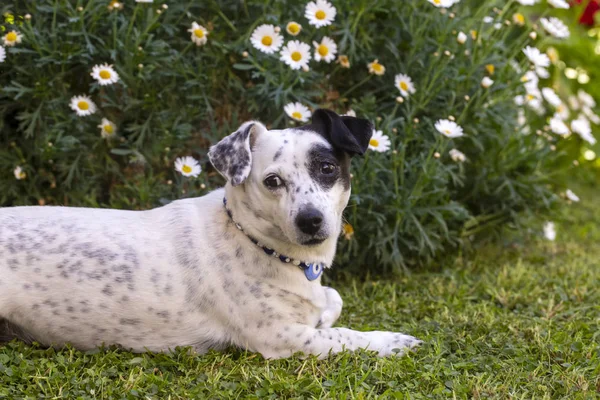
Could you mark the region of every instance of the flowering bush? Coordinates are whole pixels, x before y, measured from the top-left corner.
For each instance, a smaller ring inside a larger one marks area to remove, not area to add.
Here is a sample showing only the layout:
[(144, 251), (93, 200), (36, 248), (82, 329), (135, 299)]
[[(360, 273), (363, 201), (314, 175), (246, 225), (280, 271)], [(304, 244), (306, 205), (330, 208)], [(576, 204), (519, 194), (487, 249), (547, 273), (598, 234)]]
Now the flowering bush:
[[(0, 49), (0, 136), (0, 205), (57, 204), (141, 209), (153, 207), (183, 196), (199, 196), (224, 183), (207, 162), (207, 147), (248, 119), (260, 119), (273, 129), (294, 126), (308, 120), (312, 109), (323, 107), (372, 119), (377, 127), (365, 159), (355, 160), (352, 197), (337, 261), (378, 270), (391, 270), (431, 260), (447, 250), (502, 224), (519, 222), (518, 213), (546, 210), (558, 199), (553, 190), (559, 190), (554, 168), (563, 154), (555, 149), (563, 133), (531, 127), (515, 103), (515, 96), (526, 111), (534, 100), (554, 106), (552, 96), (529, 96), (533, 87), (543, 84), (547, 56), (537, 50), (532, 30), (522, 26), (517, 2), (465, 0), (312, 1), (302, 4), (292, 1), (147, 2), (125, 3), (92, 0), (78, 7), (69, 2), (37, 0), (2, 5), (4, 45)], [(583, 136), (572, 123), (568, 129)]]

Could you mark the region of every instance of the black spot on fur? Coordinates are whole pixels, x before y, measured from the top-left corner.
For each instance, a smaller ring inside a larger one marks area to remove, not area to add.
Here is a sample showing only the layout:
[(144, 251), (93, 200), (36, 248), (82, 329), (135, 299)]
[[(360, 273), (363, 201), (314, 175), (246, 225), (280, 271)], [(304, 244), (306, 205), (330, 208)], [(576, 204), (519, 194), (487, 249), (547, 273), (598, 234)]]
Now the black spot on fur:
[[(350, 157), (343, 151), (333, 149), (322, 144), (314, 144), (309, 151), (305, 165), (312, 179), (318, 186), (324, 190), (328, 190), (332, 188), (336, 182), (341, 181), (345, 190), (349, 190), (350, 186), (350, 175), (349, 171), (350, 165)], [(328, 170), (325, 168), (326, 164), (330, 164), (334, 166), (332, 173), (323, 173)]]
[(276, 152), (273, 159), (274, 162), (278, 160), (278, 159), (282, 154), (283, 150), (283, 146), (281, 146)]

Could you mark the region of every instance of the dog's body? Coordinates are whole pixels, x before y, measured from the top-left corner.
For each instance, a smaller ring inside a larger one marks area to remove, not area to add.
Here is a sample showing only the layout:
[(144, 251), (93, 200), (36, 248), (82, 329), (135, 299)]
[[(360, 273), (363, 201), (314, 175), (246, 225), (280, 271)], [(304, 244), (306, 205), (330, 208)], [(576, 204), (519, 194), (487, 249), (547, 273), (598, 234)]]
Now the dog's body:
[[(419, 343), (414, 337), (390, 332), (360, 332), (331, 327), (341, 312), (342, 300), (334, 289), (321, 286), (319, 278), (311, 280), (295, 259), (331, 265), (341, 225), (341, 214), (349, 198), (349, 151), (330, 128), (317, 124), (303, 129), (268, 131), (259, 123), (248, 123), (211, 149), (211, 162), (229, 180), (227, 186), (200, 198), (175, 201), (163, 207), (147, 211), (130, 211), (53, 207), (20, 207), (0, 209), (0, 338), (11, 335), (50, 345), (72, 344), (82, 349), (115, 344), (136, 351), (165, 351), (180, 346), (191, 346), (199, 352), (232, 345), (259, 352), (269, 358), (287, 357), (297, 351), (324, 356), (344, 349), (369, 348), (384, 356)], [(280, 252), (272, 255), (260, 245)], [(222, 202), (225, 196), (231, 216)], [(257, 246), (248, 236), (262, 242)], [(340, 118), (333, 114), (334, 124)]]

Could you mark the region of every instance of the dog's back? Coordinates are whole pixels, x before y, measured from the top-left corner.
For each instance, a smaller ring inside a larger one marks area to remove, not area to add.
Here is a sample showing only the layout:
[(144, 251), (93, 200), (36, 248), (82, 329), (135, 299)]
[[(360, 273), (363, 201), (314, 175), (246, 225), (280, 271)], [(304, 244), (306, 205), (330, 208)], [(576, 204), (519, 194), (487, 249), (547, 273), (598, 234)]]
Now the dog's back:
[[(202, 223), (202, 217), (196, 215), (193, 200), (182, 200), (158, 209), (146, 211), (134, 211), (57, 207), (26, 207), (0, 208), (0, 340), (19, 338), (29, 342), (35, 340), (45, 345), (71, 343), (80, 348), (91, 348), (103, 344), (119, 344), (142, 351), (146, 348), (159, 350), (185, 343), (177, 334), (186, 329), (172, 330), (169, 323), (184, 323), (185, 317), (176, 313), (186, 301), (182, 275), (177, 273), (180, 266), (173, 262), (180, 242), (183, 247), (181, 230), (194, 222)], [(194, 325), (188, 330), (199, 330)], [(191, 258), (182, 252), (181, 256)]]

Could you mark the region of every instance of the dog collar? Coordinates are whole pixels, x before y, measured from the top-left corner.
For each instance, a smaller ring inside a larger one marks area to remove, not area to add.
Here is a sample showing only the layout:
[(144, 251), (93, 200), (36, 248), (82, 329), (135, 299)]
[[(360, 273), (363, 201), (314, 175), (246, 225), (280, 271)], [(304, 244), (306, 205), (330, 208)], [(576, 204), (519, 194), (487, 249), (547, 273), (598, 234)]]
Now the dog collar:
[(324, 263), (309, 263), (302, 261), (300, 261), (279, 253), (274, 250), (263, 245), (260, 242), (244, 231), (242, 226), (234, 220), (231, 210), (227, 206), (227, 201), (224, 196), (223, 201), (224, 207), (229, 217), (236, 227), (236, 228), (242, 232), (257, 246), (263, 250), (266, 254), (277, 258), (282, 262), (292, 264), (303, 270), (306, 277), (309, 281), (316, 280), (321, 275), (323, 270), (326, 266)]

